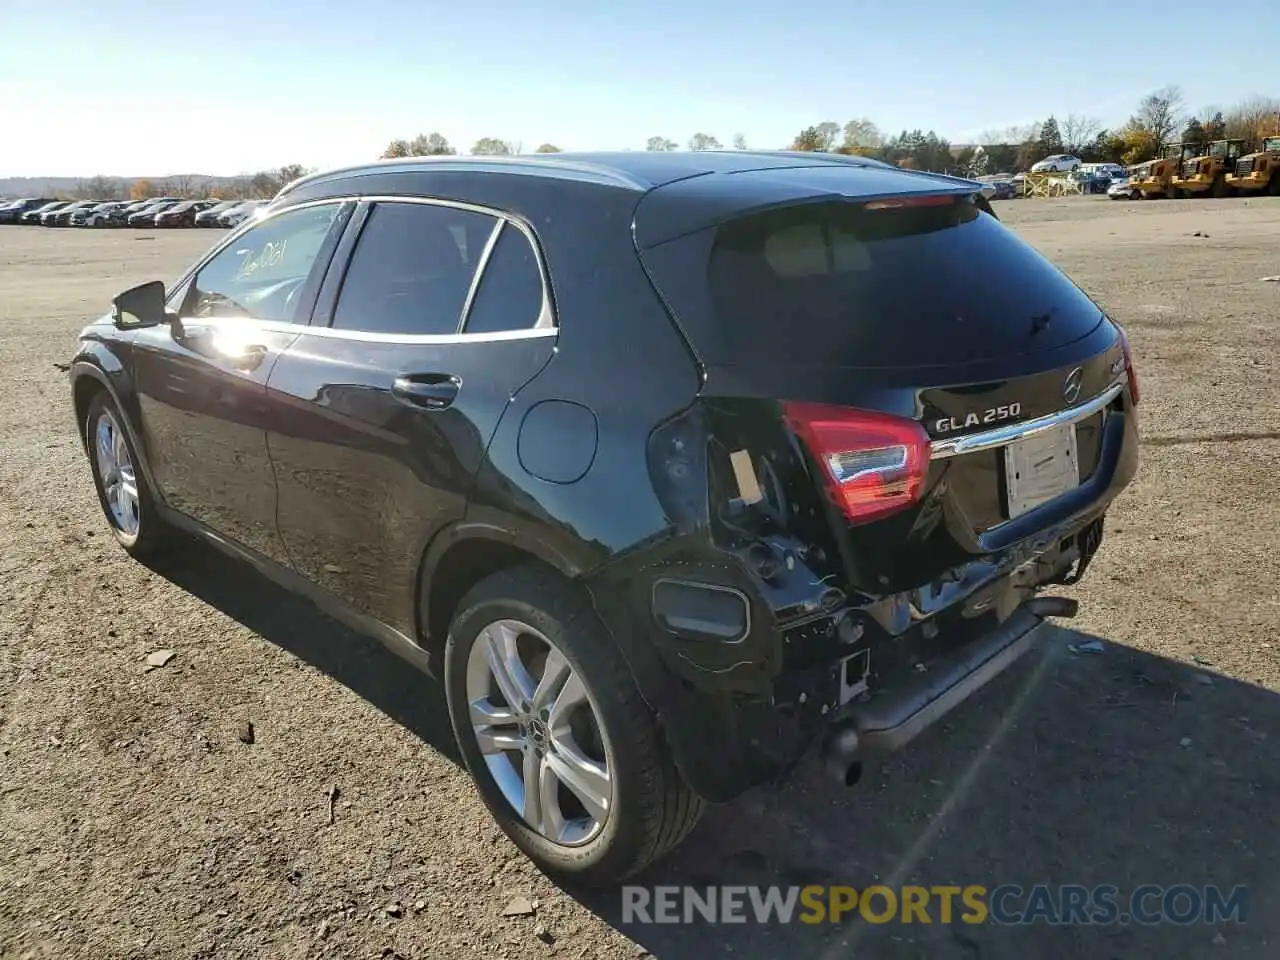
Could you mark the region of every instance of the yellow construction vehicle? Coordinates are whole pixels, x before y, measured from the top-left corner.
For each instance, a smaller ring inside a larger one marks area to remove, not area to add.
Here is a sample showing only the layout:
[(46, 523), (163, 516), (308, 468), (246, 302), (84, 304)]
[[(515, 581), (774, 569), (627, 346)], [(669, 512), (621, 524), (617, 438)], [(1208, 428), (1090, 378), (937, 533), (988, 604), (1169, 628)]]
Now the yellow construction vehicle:
[(1133, 183), (1144, 199), (1181, 196), (1172, 183), (1173, 179), (1180, 171), (1183, 163), (1194, 156), (1199, 145), (1193, 143), (1165, 144), (1160, 157), (1148, 163), (1142, 177)]
[(1244, 139), (1231, 139), (1214, 141), (1210, 144), (1206, 153), (1184, 160), (1179, 171), (1175, 175), (1172, 181), (1172, 189), (1181, 195), (1225, 197), (1232, 191), (1226, 180), (1227, 173), (1234, 168), (1243, 151)]
[(1266, 190), (1273, 196), (1280, 196), (1280, 137), (1271, 137), (1263, 140), (1261, 150), (1242, 157), (1238, 160), (1234, 171), (1226, 176), (1226, 183), (1237, 191), (1257, 193)]

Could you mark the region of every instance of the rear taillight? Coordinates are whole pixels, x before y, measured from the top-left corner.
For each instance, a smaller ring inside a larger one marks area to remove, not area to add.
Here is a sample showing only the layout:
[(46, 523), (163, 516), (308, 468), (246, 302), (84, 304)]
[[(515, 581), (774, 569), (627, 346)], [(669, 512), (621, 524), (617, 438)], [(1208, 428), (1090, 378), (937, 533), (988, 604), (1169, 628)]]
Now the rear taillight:
[(1139, 389), (1129, 340), (1125, 331), (1120, 325), (1112, 321), (1118, 331), (1122, 348), (1124, 362), (1130, 390), (1132, 403), (1136, 405), (1139, 401)]
[(828, 494), (851, 522), (865, 522), (885, 517), (918, 502), (927, 472), (930, 455), (930, 439), (917, 421), (885, 414), (830, 405), (784, 401), (784, 417), (819, 465)]

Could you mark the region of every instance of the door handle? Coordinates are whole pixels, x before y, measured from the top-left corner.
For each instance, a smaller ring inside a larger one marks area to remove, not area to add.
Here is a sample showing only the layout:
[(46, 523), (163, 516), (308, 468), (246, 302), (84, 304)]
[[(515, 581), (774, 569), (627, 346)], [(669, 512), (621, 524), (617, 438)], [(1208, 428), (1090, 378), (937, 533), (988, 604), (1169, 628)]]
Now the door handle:
[(461, 380), (454, 376), (443, 374), (410, 374), (396, 377), (392, 390), (393, 395), (406, 402), (428, 410), (438, 410), (447, 408), (454, 402), (461, 385)]
[(257, 344), (247, 344), (239, 347), (235, 353), (226, 356), (227, 361), (233, 366), (238, 369), (250, 371), (254, 370), (260, 365), (267, 355), (268, 349), (265, 345)]

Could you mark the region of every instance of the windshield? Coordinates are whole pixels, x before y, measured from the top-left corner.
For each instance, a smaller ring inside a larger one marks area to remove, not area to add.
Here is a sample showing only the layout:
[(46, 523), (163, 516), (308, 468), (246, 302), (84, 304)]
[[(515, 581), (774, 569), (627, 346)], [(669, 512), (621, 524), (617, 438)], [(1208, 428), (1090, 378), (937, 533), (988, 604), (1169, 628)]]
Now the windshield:
[(1273, 137), (1264, 139), (1262, 147), (1263, 151), (1272, 152), (1280, 152), (1280, 137)]

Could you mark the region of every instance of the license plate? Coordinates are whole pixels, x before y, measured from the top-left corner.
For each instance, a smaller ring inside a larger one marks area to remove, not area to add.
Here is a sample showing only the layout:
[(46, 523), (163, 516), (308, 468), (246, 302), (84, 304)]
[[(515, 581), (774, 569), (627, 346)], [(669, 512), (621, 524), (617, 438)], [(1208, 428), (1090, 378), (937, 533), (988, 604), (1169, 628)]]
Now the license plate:
[(1074, 423), (1043, 431), (1025, 439), (1014, 442), (1005, 447), (1006, 485), (1009, 517), (1014, 518), (1078, 486), (1080, 481), (1076, 429)]

